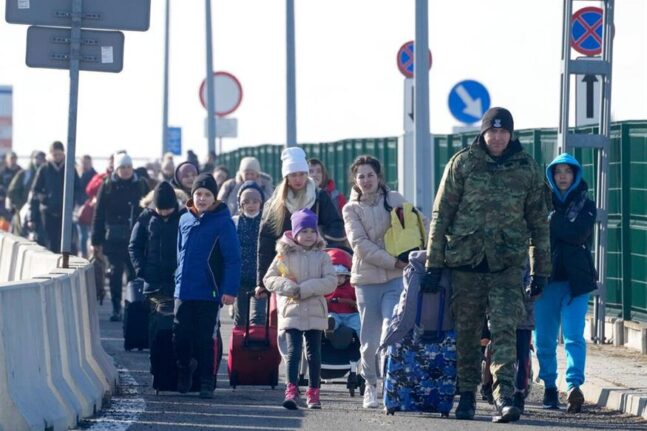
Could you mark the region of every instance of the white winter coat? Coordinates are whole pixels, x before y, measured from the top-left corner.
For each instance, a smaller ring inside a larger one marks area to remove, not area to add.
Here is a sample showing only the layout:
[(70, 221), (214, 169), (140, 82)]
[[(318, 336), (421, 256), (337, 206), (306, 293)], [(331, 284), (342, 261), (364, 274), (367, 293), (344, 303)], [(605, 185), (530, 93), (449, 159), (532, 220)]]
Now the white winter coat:
[[(278, 330), (295, 329), (303, 331), (316, 329), (323, 330), (327, 328), (327, 305), (324, 296), (334, 291), (337, 284), (337, 277), (329, 257), (323, 250), (325, 243), (321, 237), (312, 249), (307, 250), (293, 241), (291, 231), (287, 231), (277, 243), (276, 249), (277, 253), (263, 280), (265, 287), (270, 291), (276, 294), (278, 314)], [(287, 296), (295, 284), (299, 286), (300, 292), (297, 298)], [(287, 268), (287, 273), (281, 274), (281, 268)]]

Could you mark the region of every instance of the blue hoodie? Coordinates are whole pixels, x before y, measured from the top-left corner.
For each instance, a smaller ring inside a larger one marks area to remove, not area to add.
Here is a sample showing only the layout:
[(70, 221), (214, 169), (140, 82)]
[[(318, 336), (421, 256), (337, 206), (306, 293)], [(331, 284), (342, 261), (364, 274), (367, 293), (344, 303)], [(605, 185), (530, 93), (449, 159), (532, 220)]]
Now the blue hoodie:
[(193, 206), (193, 201), (189, 200), (187, 204), (188, 211), (180, 218), (177, 249), (177, 261), (178, 265), (175, 274), (175, 298), (182, 300), (200, 300), (220, 302), (220, 298), (224, 293), (235, 297), (239, 292), (241, 268), (241, 254), (236, 229), (226, 205), (220, 202), (215, 208), (199, 215)]
[[(580, 163), (574, 157), (567, 153), (562, 153), (555, 158), (546, 168), (546, 177), (553, 193), (562, 203), (565, 202), (571, 192), (576, 190), (582, 180), (582, 169)], [(554, 167), (559, 164), (565, 164), (569, 165), (573, 168), (574, 178), (573, 182), (566, 192), (562, 193), (554, 182)]]

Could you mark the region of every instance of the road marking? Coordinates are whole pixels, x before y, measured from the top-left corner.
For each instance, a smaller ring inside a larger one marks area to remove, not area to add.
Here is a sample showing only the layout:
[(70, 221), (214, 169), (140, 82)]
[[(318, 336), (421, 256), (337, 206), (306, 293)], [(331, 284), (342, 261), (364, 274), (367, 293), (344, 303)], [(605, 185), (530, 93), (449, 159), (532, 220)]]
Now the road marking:
[(127, 369), (119, 369), (119, 385), (120, 395), (113, 396), (109, 408), (102, 412), (100, 417), (85, 420), (94, 424), (86, 430), (89, 431), (125, 431), (134, 423), (138, 421), (139, 416), (146, 410), (146, 402), (140, 395), (137, 389), (139, 385)]

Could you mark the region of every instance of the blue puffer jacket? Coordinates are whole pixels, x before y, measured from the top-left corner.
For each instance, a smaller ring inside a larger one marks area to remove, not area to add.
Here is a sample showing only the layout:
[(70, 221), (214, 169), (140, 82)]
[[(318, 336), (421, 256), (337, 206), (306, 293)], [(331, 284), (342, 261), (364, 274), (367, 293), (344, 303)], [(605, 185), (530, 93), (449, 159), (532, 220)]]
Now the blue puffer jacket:
[(241, 262), (240, 249), (236, 230), (227, 207), (224, 203), (219, 203), (214, 209), (199, 216), (190, 199), (187, 203), (188, 211), (180, 218), (177, 251), (177, 261), (178, 265), (175, 274), (175, 298), (182, 300), (200, 300), (220, 302), (222, 294), (237, 296), (240, 284)]

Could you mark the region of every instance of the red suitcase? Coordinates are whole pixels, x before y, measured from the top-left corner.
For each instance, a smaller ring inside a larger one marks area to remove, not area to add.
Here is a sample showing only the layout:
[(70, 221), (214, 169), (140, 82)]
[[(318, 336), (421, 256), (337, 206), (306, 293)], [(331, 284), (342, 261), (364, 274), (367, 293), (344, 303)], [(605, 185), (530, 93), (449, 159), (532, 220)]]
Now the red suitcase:
[(230, 341), (228, 360), (228, 370), (230, 385), (235, 388), (240, 385), (268, 385), (274, 388), (278, 385), (279, 369), (281, 358), (277, 345), (277, 327), (270, 325), (270, 311), (271, 295), (267, 300), (266, 325), (249, 325), (250, 317), (250, 310), (249, 301), (254, 293), (250, 292), (246, 299), (248, 303), (247, 312), (247, 324), (243, 327), (234, 327)]

